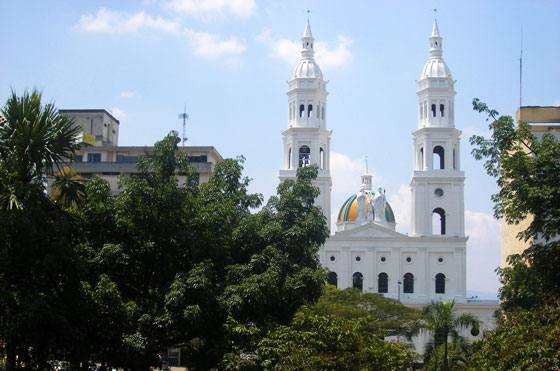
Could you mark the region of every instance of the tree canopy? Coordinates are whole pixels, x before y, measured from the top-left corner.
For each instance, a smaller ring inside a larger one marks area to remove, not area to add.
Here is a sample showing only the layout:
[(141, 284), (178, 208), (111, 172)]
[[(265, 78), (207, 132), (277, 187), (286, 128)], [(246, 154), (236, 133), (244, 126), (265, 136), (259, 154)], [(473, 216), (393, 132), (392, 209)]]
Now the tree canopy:
[(407, 344), (394, 342), (400, 335), (402, 340), (409, 339), (418, 332), (421, 316), (419, 311), (406, 307), (396, 300), (385, 298), (380, 294), (363, 293), (353, 288), (341, 290), (329, 285), (325, 285), (322, 297), (314, 304), (302, 306), (289, 324), (260, 328), (252, 324), (241, 324), (233, 320), (228, 321), (228, 330), (232, 335), (235, 345), (232, 352), (226, 356), (222, 365), (225, 369), (267, 369), (290, 370), (314, 369), (329, 370), (352, 370), (361, 369), (392, 370), (411, 365), (416, 354), (410, 351)]
[(288, 323), (301, 304), (314, 301), (319, 297), (326, 274), (318, 262), (317, 250), (327, 237), (325, 218), (313, 202), (319, 191), (311, 185), (318, 172), (316, 167), (300, 168), (296, 180), (287, 180), (278, 187), (278, 196), (272, 197), (259, 212), (253, 211), (262, 204), (262, 196), (247, 192), (249, 180), (242, 177), (242, 158), (225, 160), (217, 164), (209, 181), (199, 186), (185, 154), (177, 150), (177, 133), (172, 133), (154, 146), (153, 157), (139, 160), (139, 176), (121, 176), (120, 185), (122, 191), (116, 198), (110, 195), (108, 186), (99, 178), (92, 179), (86, 187), (88, 199), (82, 213), (84, 237), (81, 248), (87, 255), (91, 287), (97, 291), (96, 302), (100, 308), (111, 306), (118, 308), (117, 313), (100, 313), (101, 316), (119, 316), (120, 332), (104, 328), (115, 352), (106, 353), (112, 363), (140, 369), (156, 362), (155, 355), (169, 346), (182, 348), (190, 366), (209, 368), (215, 366), (228, 349), (224, 325), (229, 316), (243, 323)]
[(508, 257), (509, 266), (497, 269), (503, 286), (500, 292), (503, 309), (508, 310), (518, 308), (530, 309), (541, 305), (551, 298), (560, 298), (560, 244), (556, 237), (560, 234), (560, 149), (560, 141), (549, 132), (538, 137), (532, 132), (529, 124), (521, 122), (516, 126), (514, 120), (509, 116), (502, 116), (477, 99), (473, 101), (474, 109), (487, 115), (491, 137), (475, 136), (469, 138), (474, 147), (473, 154), (479, 160), (484, 159), (487, 173), (496, 178), (500, 191), (493, 196), (495, 216), (499, 218), (503, 217), (506, 223), (517, 224), (526, 218), (530, 218), (531, 222), (527, 229), (519, 233), (518, 238), (530, 243), (529, 247), (521, 254)]

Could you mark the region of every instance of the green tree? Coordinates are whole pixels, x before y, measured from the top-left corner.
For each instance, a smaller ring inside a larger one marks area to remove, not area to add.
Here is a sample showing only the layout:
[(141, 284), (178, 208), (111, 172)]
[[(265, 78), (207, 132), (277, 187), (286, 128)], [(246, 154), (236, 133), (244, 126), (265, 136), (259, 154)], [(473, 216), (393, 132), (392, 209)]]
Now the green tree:
[(431, 355), (431, 350), (435, 351), (433, 355), (437, 355), (437, 348), (443, 344), (444, 352), (442, 363), (442, 370), (446, 371), (449, 370), (448, 349), (448, 338), (452, 337), (456, 343), (460, 338), (459, 331), (465, 328), (471, 327), (473, 334), (477, 334), (479, 327), (479, 321), (474, 315), (467, 313), (457, 314), (454, 307), (455, 303), (454, 300), (450, 302), (432, 302), (425, 306), (422, 311), (425, 317), (425, 322), (423, 331), (426, 331), (432, 334), (433, 340), (428, 345), (425, 352), (427, 361)]
[(529, 309), (537, 307), (551, 299), (560, 297), (560, 242), (554, 239), (560, 232), (560, 153), (560, 143), (552, 134), (546, 133), (538, 138), (532, 133), (529, 125), (522, 122), (517, 126), (511, 116), (503, 116), (475, 98), (473, 104), (474, 110), (486, 114), (492, 137), (474, 136), (469, 139), (474, 147), (472, 153), (477, 160), (485, 160), (485, 168), (489, 175), (496, 178), (500, 191), (491, 197), (494, 202), (494, 214), (496, 218), (504, 218), (506, 223), (516, 224), (528, 217), (532, 218), (530, 225), (526, 230), (519, 233), (518, 238), (526, 241), (530, 240), (530, 245), (521, 255), (508, 257), (509, 267), (497, 269), (503, 286), (500, 292), (502, 303), (502, 309), (510, 311), (518, 308)]
[(217, 164), (209, 181), (198, 187), (194, 171), (188, 164), (187, 155), (177, 151), (177, 133), (172, 133), (154, 146), (153, 157), (138, 162), (139, 176), (121, 176), (120, 183), (122, 192), (115, 198), (110, 197), (107, 184), (95, 178), (87, 186), (87, 203), (83, 210), (84, 239), (81, 248), (88, 261), (91, 287), (112, 288), (102, 302), (116, 301), (123, 314), (119, 326), (121, 343), (112, 333), (106, 332), (118, 351), (110, 353), (105, 349), (98, 349), (103, 358), (114, 364), (140, 370), (157, 363), (156, 354), (169, 346), (182, 347), (189, 366), (205, 369), (213, 368), (230, 348), (224, 326), (229, 316), (242, 323), (288, 323), (301, 304), (314, 301), (320, 294), (325, 274), (318, 261), (317, 250), (327, 237), (325, 218), (313, 202), (319, 191), (311, 185), (318, 172), (315, 167), (300, 169), (297, 180), (287, 180), (278, 187), (278, 196), (273, 198), (258, 212), (253, 212), (262, 202), (262, 196), (247, 193), (249, 180), (242, 177), (242, 159), (227, 159)]
[(234, 340), (234, 351), (225, 357), (223, 367), (229, 369), (275, 369), (298, 370), (302, 369), (347, 370), (366, 369), (387, 370), (398, 369), (411, 364), (415, 355), (406, 344), (383, 341), (387, 337), (402, 336), (402, 340), (409, 338), (418, 332), (421, 315), (419, 311), (406, 307), (396, 300), (388, 299), (378, 294), (364, 293), (352, 288), (340, 290), (327, 284), (323, 290), (323, 294), (317, 303), (303, 306), (289, 324), (258, 329), (254, 324), (243, 325), (231, 319), (226, 325)]
[(472, 354), (468, 361), (468, 370), (490, 370), (494, 371), (517, 370), (556, 370), (560, 368), (560, 313), (560, 303), (556, 302), (529, 311), (525, 310), (517, 310), (500, 317), (497, 328), (485, 334), (481, 340), (473, 343)]
[(77, 131), (66, 118), (59, 115), (53, 104), (42, 105), (40, 93), (35, 91), (18, 96), (14, 91), (0, 111), (0, 338), (6, 341), (8, 354), (8, 369), (14, 369), (16, 353), (21, 359), (32, 358), (43, 369), (50, 349), (68, 346), (82, 336), (75, 330), (80, 322), (79, 309), (84, 301), (82, 286), (80, 282), (81, 268), (80, 259), (73, 247), (75, 232), (75, 220), (46, 197), (45, 183), (46, 177), (52, 175), (55, 164), (71, 157), (76, 146), (75, 138)]

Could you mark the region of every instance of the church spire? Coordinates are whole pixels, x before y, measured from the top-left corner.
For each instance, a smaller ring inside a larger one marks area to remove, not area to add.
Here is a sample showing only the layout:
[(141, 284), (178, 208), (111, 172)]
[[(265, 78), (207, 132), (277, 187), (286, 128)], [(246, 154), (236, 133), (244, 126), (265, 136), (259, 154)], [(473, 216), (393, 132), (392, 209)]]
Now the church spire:
[(302, 44), (301, 59), (311, 59), (311, 61), (314, 57), (314, 52), (313, 48), (314, 38), (313, 38), (309, 21), (308, 19), (306, 25), (302, 39)]
[(442, 47), (442, 38), (439, 33), (437, 22), (434, 18), (434, 22), (432, 32), (430, 39), (430, 58), (436, 58), (441, 59), (442, 57), (443, 52)]

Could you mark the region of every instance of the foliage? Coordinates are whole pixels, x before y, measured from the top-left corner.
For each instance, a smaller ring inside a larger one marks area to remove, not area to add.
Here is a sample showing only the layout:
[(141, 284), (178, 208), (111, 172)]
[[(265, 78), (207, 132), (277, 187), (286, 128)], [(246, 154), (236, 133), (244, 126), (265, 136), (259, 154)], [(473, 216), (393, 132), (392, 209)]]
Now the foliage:
[(499, 326), (494, 330), (485, 334), (481, 340), (473, 343), (473, 353), (468, 362), (468, 370), (489, 370), (493, 371), (504, 370), (555, 370), (560, 368), (560, 325), (560, 303), (556, 302), (531, 311), (520, 310), (502, 315), (499, 321)]
[(83, 266), (73, 246), (75, 235), (75, 220), (67, 213), (51, 202), (45, 192), (45, 178), (52, 173), (56, 162), (73, 155), (76, 131), (68, 120), (59, 115), (52, 104), (41, 105), (41, 93), (35, 91), (19, 97), (14, 91), (1, 110), (0, 124), (0, 338), (7, 342), (8, 369), (13, 369), (16, 355), (34, 360), (40, 369), (45, 367), (49, 349), (70, 347), (84, 336), (80, 331), (81, 313), (85, 299), (83, 288), (80, 282)]
[(186, 154), (177, 151), (177, 133), (172, 133), (154, 146), (153, 158), (145, 158), (138, 162), (139, 176), (120, 176), (122, 192), (115, 198), (111, 197), (107, 184), (95, 177), (87, 184), (87, 202), (81, 215), (84, 228), (81, 250), (87, 258), (91, 285), (112, 288), (100, 303), (114, 302), (121, 313), (115, 326), (122, 336), (105, 331), (107, 340), (112, 342), (114, 351), (97, 348), (99, 354), (113, 364), (142, 370), (157, 362), (156, 354), (170, 346), (182, 346), (188, 366), (204, 369), (213, 368), (230, 347), (223, 326), (229, 318), (245, 323), (288, 323), (301, 304), (315, 301), (320, 294), (325, 274), (318, 261), (317, 250), (327, 237), (325, 218), (313, 202), (319, 191), (311, 183), (318, 173), (315, 167), (300, 169), (297, 180), (287, 180), (278, 187), (278, 196), (272, 198), (260, 212), (252, 213), (262, 202), (261, 196), (247, 193), (249, 180), (242, 177), (242, 158), (225, 160), (217, 164), (209, 181), (198, 187), (194, 169), (188, 165)]
[(323, 290), (323, 294), (317, 303), (304, 306), (298, 311), (290, 324), (272, 327), (268, 329), (258, 328), (252, 324), (243, 325), (234, 321), (228, 322), (228, 330), (235, 342), (234, 351), (226, 356), (223, 365), (227, 369), (280, 369), (292, 370), (309, 369), (342, 370), (368, 369), (385, 370), (398, 369), (411, 364), (414, 354), (403, 344), (383, 341), (385, 336), (410, 336), (417, 332), (420, 313), (416, 310), (405, 307), (400, 303), (376, 294), (364, 293), (352, 288), (341, 290), (327, 284)]
[(538, 137), (533, 134), (529, 125), (522, 122), (516, 127), (513, 119), (509, 116), (500, 116), (498, 112), (489, 108), (476, 98), (472, 103), (475, 110), (488, 115), (488, 119), (492, 121), (489, 126), (493, 136), (488, 139), (481, 136), (474, 136), (469, 139), (475, 147), (472, 152), (476, 159), (485, 159), (485, 167), (489, 175), (495, 177), (500, 188), (499, 192), (493, 196), (495, 217), (504, 217), (506, 223), (516, 224), (527, 217), (531, 218), (530, 227), (519, 233), (518, 238), (530, 242), (530, 246), (519, 256), (512, 256), (508, 258), (509, 267), (497, 268), (503, 285), (500, 294), (503, 310), (527, 309), (536, 308), (551, 299), (560, 298), (560, 243), (554, 239), (560, 232), (560, 144), (550, 132)]
[(471, 327), (473, 334), (477, 334), (479, 327), (479, 321), (474, 315), (467, 313), (457, 314), (454, 307), (455, 303), (454, 300), (450, 302), (431, 302), (423, 308), (423, 312), (425, 320), (425, 326), (424, 331), (430, 332), (433, 336), (433, 340), (427, 346), (425, 352), (425, 363), (427, 363), (433, 355), (437, 355), (437, 350), (443, 344), (442, 370), (449, 370), (448, 343), (448, 338), (451, 337), (454, 343), (465, 342), (460, 338), (459, 330)]

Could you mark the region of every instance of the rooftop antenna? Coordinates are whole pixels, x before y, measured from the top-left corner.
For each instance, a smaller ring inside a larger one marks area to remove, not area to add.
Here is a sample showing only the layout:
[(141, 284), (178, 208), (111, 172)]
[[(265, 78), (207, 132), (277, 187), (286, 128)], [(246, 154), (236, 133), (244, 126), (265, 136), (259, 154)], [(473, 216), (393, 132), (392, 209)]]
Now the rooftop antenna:
[(519, 92), (519, 106), (521, 109), (522, 105), (522, 59), (523, 39), (523, 29), (521, 24), (521, 47), (520, 51), (519, 68), (520, 66), (519, 75), (519, 85), (520, 83)]
[(186, 121), (189, 117), (189, 116), (186, 112), (186, 103), (184, 107), (184, 112), (178, 116), (179, 119), (183, 118), (183, 130), (182, 141), (182, 145), (185, 146), (187, 140), (186, 133)]

